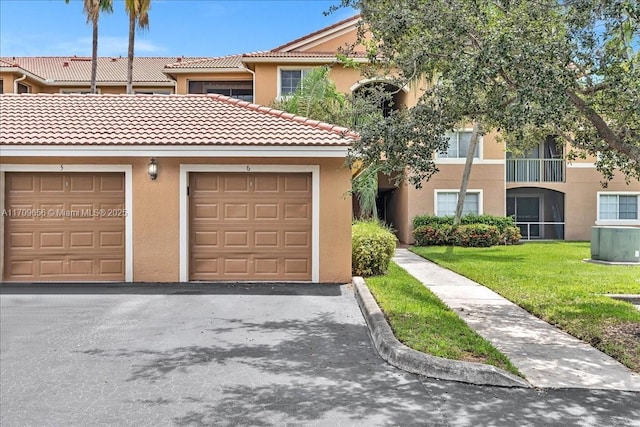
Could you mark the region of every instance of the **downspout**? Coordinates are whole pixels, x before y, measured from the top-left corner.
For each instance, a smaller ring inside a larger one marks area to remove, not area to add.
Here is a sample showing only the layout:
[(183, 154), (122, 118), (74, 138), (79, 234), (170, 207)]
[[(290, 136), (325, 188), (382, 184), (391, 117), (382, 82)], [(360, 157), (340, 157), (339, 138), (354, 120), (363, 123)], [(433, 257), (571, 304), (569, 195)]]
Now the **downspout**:
[(242, 68), (252, 74), (252, 80), (253, 100), (254, 105), (256, 102), (256, 88), (255, 73), (256, 72), (245, 66), (242, 67)]
[(25, 75), (24, 73), (22, 77), (15, 80), (14, 81), (14, 92), (12, 93), (17, 94), (18, 92), (18, 83), (25, 80), (27, 77), (26, 73)]

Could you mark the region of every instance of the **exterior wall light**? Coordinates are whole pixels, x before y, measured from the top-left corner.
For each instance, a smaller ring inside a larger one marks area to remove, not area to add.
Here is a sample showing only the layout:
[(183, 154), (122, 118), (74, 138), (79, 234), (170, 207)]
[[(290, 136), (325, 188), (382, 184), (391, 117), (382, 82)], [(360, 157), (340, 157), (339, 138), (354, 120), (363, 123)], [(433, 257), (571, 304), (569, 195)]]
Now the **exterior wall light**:
[(148, 173), (150, 177), (151, 180), (155, 180), (157, 178), (158, 172), (158, 166), (156, 162), (155, 158), (151, 158), (148, 167)]

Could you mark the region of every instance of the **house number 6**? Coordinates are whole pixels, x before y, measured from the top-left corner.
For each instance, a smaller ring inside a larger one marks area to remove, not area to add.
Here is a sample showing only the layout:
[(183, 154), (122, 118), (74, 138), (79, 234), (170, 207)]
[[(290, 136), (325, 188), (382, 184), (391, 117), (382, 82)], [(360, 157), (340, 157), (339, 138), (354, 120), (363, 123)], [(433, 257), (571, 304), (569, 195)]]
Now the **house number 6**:
[(248, 164), (246, 167), (247, 172), (250, 172), (251, 170), (251, 168)]

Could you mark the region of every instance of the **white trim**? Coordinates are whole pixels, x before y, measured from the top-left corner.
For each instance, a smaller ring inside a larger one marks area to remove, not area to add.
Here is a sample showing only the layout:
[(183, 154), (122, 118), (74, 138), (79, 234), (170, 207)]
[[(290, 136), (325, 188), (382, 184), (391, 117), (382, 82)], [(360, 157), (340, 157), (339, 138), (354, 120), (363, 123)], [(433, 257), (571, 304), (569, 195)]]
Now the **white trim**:
[[(163, 87), (146, 87), (142, 88), (134, 88), (133, 90), (133, 94), (136, 95), (170, 95), (174, 94), (173, 92), (173, 88)], [(139, 93), (137, 93), (141, 91), (148, 92), (152, 92), (151, 94), (145, 93), (143, 94)], [(160, 93), (162, 92), (169, 92), (167, 93)]]
[(592, 168), (596, 168), (596, 167), (595, 163), (588, 163), (580, 162), (574, 163), (567, 161), (566, 163), (566, 167), (569, 168), (577, 168), (575, 169), (582, 168), (587, 168), (591, 169)]
[[(92, 91), (90, 87), (68, 87), (66, 88), (60, 88), (59, 91), (60, 94), (69, 94), (67, 95), (76, 94), (88, 94)], [(101, 89), (100, 88), (96, 88), (97, 92), (95, 93), (99, 94), (101, 93)]]
[[(598, 191), (596, 198), (596, 219), (595, 224), (599, 226), (636, 226), (640, 225), (640, 192), (632, 191)], [(637, 197), (638, 219), (600, 219), (601, 212), (600, 211), (600, 197), (604, 195), (613, 196), (628, 195)]]
[(352, 92), (356, 90), (361, 87), (370, 83), (385, 83), (392, 84), (401, 89), (404, 93), (409, 93), (410, 89), (406, 84), (402, 86), (397, 85), (395, 80), (390, 77), (386, 77), (382, 76), (382, 77), (367, 78), (358, 81), (350, 87), (350, 91)]
[[(35, 165), (37, 164), (0, 164), (0, 174), (2, 178), (2, 192), (3, 196), (0, 197), (2, 204), (1, 208), (4, 208), (4, 176), (6, 172), (71, 172), (121, 172), (125, 174), (125, 209), (127, 213), (125, 220), (125, 282), (133, 282), (133, 188), (132, 165), (118, 165), (84, 164), (80, 165), (76, 164), (71, 165), (61, 164)], [(0, 225), (4, 231), (3, 220)]]
[(216, 165), (200, 164), (180, 164), (180, 203), (179, 216), (180, 226), (179, 281), (184, 282), (189, 282), (189, 217), (187, 189), (189, 181), (189, 172), (227, 172), (250, 173), (268, 172), (293, 173), (312, 173), (312, 275), (311, 282), (319, 283), (319, 245), (320, 203), (320, 169), (318, 165), (251, 165), (247, 164), (237, 165), (220, 164)]
[(343, 24), (321, 32), (312, 36), (303, 36), (302, 39), (295, 43), (289, 44), (284, 48), (279, 50), (281, 52), (287, 52), (297, 50), (306, 46), (307, 49), (323, 42), (345, 34), (356, 28), (357, 24), (360, 20), (360, 18), (355, 19), (351, 19)]
[[(474, 156), (473, 163), (474, 165), (478, 164), (479, 165), (505, 165), (506, 161), (503, 159), (489, 159), (475, 158)], [(442, 165), (451, 164), (460, 164), (464, 165), (466, 162), (466, 158), (436, 158), (433, 163)]]
[[(286, 57), (270, 56), (264, 56), (262, 57), (244, 57), (243, 62), (248, 64), (255, 63), (294, 63), (299, 64), (304, 63), (321, 65), (326, 64), (338, 63), (341, 60), (337, 57), (328, 57), (330, 56), (323, 57), (317, 56), (313, 57), (307, 56)], [(368, 63), (368, 58), (355, 57), (348, 60), (358, 63)]]
[(167, 75), (174, 74), (184, 74), (215, 73), (246, 73), (246, 69), (239, 67), (220, 68), (212, 67), (203, 68), (197, 67), (191, 68), (167, 68), (163, 69), (163, 73)]
[(17, 146), (7, 145), (0, 148), (3, 157), (85, 157), (89, 156), (96, 157), (187, 157), (207, 157), (211, 158), (224, 157), (296, 157), (325, 158), (346, 157), (349, 146), (289, 146), (229, 145), (223, 146), (219, 145), (197, 146), (180, 145), (168, 146), (131, 145), (123, 146), (118, 145), (90, 146), (58, 146), (52, 147), (43, 145)]
[[(438, 217), (438, 195), (444, 193), (460, 193), (460, 189), (459, 188), (455, 189), (434, 189), (434, 197), (433, 214)], [(484, 211), (483, 208), (483, 189), (467, 189), (466, 193), (468, 194), (471, 193), (478, 194), (478, 215), (482, 215)]]

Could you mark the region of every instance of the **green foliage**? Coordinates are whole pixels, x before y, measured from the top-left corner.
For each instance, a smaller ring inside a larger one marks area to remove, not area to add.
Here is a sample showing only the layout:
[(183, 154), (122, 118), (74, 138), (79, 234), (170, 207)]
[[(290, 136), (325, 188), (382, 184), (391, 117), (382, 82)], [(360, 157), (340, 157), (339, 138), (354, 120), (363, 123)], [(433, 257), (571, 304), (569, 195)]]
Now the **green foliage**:
[(387, 275), (368, 278), (366, 283), (386, 316), (397, 338), (406, 345), (416, 350), (436, 356), (451, 359), (487, 363), (509, 371), (517, 375), (523, 376), (494, 346), (475, 332), (452, 310), (448, 307), (422, 283), (392, 262)]
[[(516, 226), (513, 217), (505, 217), (489, 215), (484, 215), (468, 214), (461, 217), (461, 224), (482, 224), (494, 226), (498, 228), (503, 233), (507, 227)], [(417, 215), (413, 220), (413, 228), (424, 225), (431, 225), (446, 224), (453, 225), (453, 216)]]
[(354, 275), (363, 276), (368, 276), (385, 274), (388, 268), (395, 251), (397, 239), (391, 231), (376, 221), (356, 221), (352, 227), (352, 271)]
[(434, 225), (421, 225), (413, 229), (412, 233), (416, 246), (435, 246), (450, 245), (452, 242), (451, 236), (453, 227), (451, 224), (436, 224)]
[(343, 0), (342, 5), (359, 9), (367, 28), (373, 37), (370, 74), (397, 75), (398, 87), (409, 81), (420, 81), (425, 90), (415, 106), (359, 128), (361, 138), (354, 146), (351, 159), (361, 159), (367, 164), (376, 164), (385, 159), (383, 172), (388, 175), (405, 175), (417, 186), (438, 170), (431, 157), (446, 146), (445, 132), (465, 123), (479, 122), (485, 132), (498, 130), (509, 147), (533, 146), (553, 134), (577, 149), (569, 157), (597, 155), (597, 166), (607, 181), (617, 169), (629, 178), (640, 179), (640, 21), (640, 4), (635, 0), (614, 2), (602, 0), (481, 1), (463, 0), (442, 1), (426, 0)]
[(359, 203), (360, 211), (359, 219), (378, 219), (376, 202), (378, 190), (378, 167), (370, 166), (363, 170), (356, 176), (352, 180), (352, 188), (351, 193), (355, 195)]
[(497, 227), (484, 224), (469, 224), (467, 225), (461, 225), (453, 228), (451, 235), (451, 239), (456, 246), (469, 247), (489, 247), (499, 244), (500, 234)]
[(498, 244), (514, 244), (520, 242), (521, 236), (519, 228), (515, 226), (513, 218), (488, 215), (479, 215), (469, 214), (461, 217), (461, 224), (453, 227), (454, 217), (450, 216), (418, 215), (413, 220), (413, 229), (412, 233), (416, 246), (431, 246), (450, 245), (476, 247), (486, 247)]
[(346, 127), (351, 127), (353, 123), (353, 115), (351, 104), (345, 95), (337, 90), (335, 83), (329, 78), (330, 66), (322, 66), (311, 69), (306, 75), (294, 93), (273, 101), (273, 107), (287, 112), (321, 121)]

